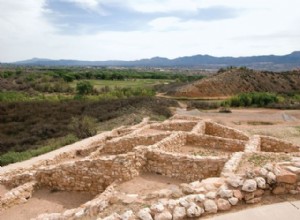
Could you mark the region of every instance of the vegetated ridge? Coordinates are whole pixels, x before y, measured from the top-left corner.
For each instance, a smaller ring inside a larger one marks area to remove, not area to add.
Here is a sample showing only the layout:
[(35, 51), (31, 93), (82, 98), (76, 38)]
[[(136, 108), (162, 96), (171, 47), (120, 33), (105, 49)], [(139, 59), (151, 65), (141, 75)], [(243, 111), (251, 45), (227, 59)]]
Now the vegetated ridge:
[(240, 93), (255, 92), (267, 92), (284, 93), (295, 92), (300, 90), (300, 71), (295, 71), (279, 73), (271, 72), (259, 71), (255, 71), (244, 68), (233, 68), (228, 70), (222, 71), (212, 76), (191, 83), (176, 87), (168, 88), (167, 94), (180, 97), (222, 97), (235, 95)]
[(108, 66), (131, 67), (182, 67), (209, 69), (217, 69), (228, 66), (245, 66), (252, 69), (269, 70), (277, 71), (290, 70), (300, 67), (300, 51), (296, 51), (289, 54), (280, 56), (272, 55), (255, 56), (241, 57), (216, 57), (208, 55), (199, 55), (180, 57), (174, 59), (170, 59), (161, 57), (154, 57), (149, 59), (145, 59), (130, 61), (113, 60), (107, 61), (93, 61), (71, 60), (64, 59), (60, 60), (56, 60), (35, 58), (28, 60), (16, 62), (11, 64), (22, 65), (45, 66)]

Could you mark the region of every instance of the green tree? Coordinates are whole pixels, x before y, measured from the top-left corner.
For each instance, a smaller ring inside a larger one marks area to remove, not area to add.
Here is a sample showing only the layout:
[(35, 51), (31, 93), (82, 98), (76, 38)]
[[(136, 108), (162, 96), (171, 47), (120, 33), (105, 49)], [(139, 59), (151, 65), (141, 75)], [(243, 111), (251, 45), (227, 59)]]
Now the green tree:
[(88, 81), (82, 81), (78, 82), (76, 86), (76, 90), (79, 95), (84, 95), (89, 94), (93, 92), (93, 85)]

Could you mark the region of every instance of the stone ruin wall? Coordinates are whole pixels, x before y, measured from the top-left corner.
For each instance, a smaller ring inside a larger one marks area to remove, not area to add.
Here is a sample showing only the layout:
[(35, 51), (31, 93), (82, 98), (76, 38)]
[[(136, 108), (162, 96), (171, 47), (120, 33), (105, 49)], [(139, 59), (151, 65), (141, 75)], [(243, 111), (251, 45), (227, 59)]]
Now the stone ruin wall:
[(244, 151), (246, 141), (237, 140), (224, 138), (217, 137), (206, 135), (189, 134), (187, 135), (186, 144), (188, 145), (192, 145), (196, 147), (198, 146), (203, 147), (204, 147), (231, 152)]
[(146, 153), (147, 161), (144, 171), (158, 174), (183, 180), (188, 182), (206, 178), (219, 176), (228, 157), (201, 157), (189, 156), (180, 154), (164, 152), (157, 150), (152, 150)]
[(185, 145), (186, 139), (186, 133), (182, 132), (176, 132), (157, 143), (154, 147), (155, 147), (161, 151), (172, 152), (178, 152), (179, 148)]
[(173, 121), (166, 123), (154, 124), (150, 125), (151, 130), (152, 129), (168, 131), (187, 131), (187, 132), (192, 130), (193, 128), (197, 123), (198, 122), (190, 121)]
[(120, 154), (128, 152), (133, 150), (133, 148), (139, 145), (152, 145), (170, 135), (168, 134), (158, 134), (154, 135), (141, 135), (133, 137), (127, 137), (114, 139), (105, 143), (103, 147), (98, 153), (98, 155), (105, 154)]
[(276, 138), (265, 136), (260, 136), (261, 142), (261, 151), (270, 152), (284, 152), (288, 153), (293, 152), (300, 152), (300, 150), (299, 146), (297, 146), (291, 143), (286, 142)]
[(216, 123), (207, 121), (205, 124), (205, 134), (215, 136), (226, 138), (236, 139), (243, 140), (247, 141), (249, 138), (245, 133), (238, 130), (221, 125)]
[(44, 168), (37, 171), (36, 175), (36, 179), (40, 185), (60, 190), (75, 191), (88, 191), (96, 194), (104, 191), (105, 188), (116, 180), (121, 181), (129, 180), (136, 176), (138, 176), (145, 159), (142, 154), (140, 155), (133, 152), (132, 153), (122, 154), (114, 156), (104, 156), (97, 159), (90, 160), (88, 159), (67, 163), (51, 168)]
[[(37, 165), (34, 169), (16, 173), (16, 175), (1, 177), (0, 182), (5, 185), (16, 187), (0, 198), (0, 210), (22, 202), (30, 197), (35, 187), (46, 186), (53, 189), (73, 191), (89, 191), (95, 194), (104, 193), (76, 209), (68, 210), (63, 213), (41, 215), (38, 219), (45, 219), (50, 216), (54, 219), (67, 219), (71, 218), (84, 219), (88, 216), (96, 216), (98, 212), (109, 206), (109, 198), (113, 193), (113, 187), (116, 182), (129, 180), (143, 172), (155, 173), (183, 180), (187, 182), (195, 181), (202, 183), (202, 189), (206, 178), (222, 176), (219, 178), (211, 178), (226, 182), (217, 186), (222, 186), (215, 189), (216, 197), (207, 199), (212, 200), (217, 204), (216, 209), (223, 210), (219, 203), (220, 199), (228, 204), (226, 210), (235, 205), (241, 200), (247, 203), (255, 203), (261, 200), (264, 193), (280, 194), (289, 193), (300, 193), (300, 162), (286, 162), (279, 166), (268, 166), (243, 175), (236, 175), (235, 171), (245, 152), (269, 151), (274, 152), (299, 152), (299, 147), (289, 143), (274, 138), (256, 135), (249, 137), (242, 132), (208, 121), (196, 121), (183, 122), (184, 117), (173, 117), (168, 121), (161, 124), (146, 124), (138, 127), (130, 133), (130, 129), (124, 128), (118, 132), (108, 133), (84, 149), (84, 155), (88, 155), (92, 151), (100, 147), (103, 150), (96, 153), (119, 154), (107, 156), (96, 155), (70, 162), (63, 162), (63, 158), (72, 158), (75, 152), (65, 153), (56, 157), (59, 163), (51, 166), (55, 160)], [(177, 153), (185, 144), (225, 150), (229, 152), (235, 152), (228, 161), (228, 157), (209, 157), (191, 156)], [(141, 135), (142, 131), (149, 128), (163, 130), (167, 133), (155, 135)], [(206, 212), (204, 201), (206, 197), (203, 195), (204, 200), (195, 199), (194, 203)], [(200, 194), (193, 194), (193, 190), (188, 191), (189, 203), (194, 198), (198, 198)], [(183, 204), (182, 201), (187, 198), (183, 197), (178, 199), (177, 205)], [(153, 218), (157, 213), (149, 209)], [(195, 182), (190, 184), (191, 188), (195, 186)], [(118, 138), (118, 133), (125, 135)], [(166, 131), (171, 129), (172, 135)], [(240, 193), (235, 194), (236, 190)]]

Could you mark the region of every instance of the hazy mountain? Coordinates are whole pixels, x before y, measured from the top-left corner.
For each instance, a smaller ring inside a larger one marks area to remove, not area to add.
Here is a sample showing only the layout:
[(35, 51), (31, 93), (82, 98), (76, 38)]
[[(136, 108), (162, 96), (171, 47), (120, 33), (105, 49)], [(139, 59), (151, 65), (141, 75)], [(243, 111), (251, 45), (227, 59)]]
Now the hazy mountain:
[(297, 51), (290, 54), (281, 56), (269, 55), (260, 56), (238, 57), (217, 57), (206, 55), (200, 55), (181, 57), (173, 59), (164, 58), (160, 57), (156, 57), (149, 59), (144, 59), (132, 61), (122, 61), (118, 60), (104, 61), (92, 61), (70, 60), (55, 60), (34, 58), (29, 60), (21, 61), (12, 63), (18, 65), (27, 65), (50, 66), (112, 66), (135, 67), (182, 67), (195, 68), (216, 69), (227, 66), (244, 66), (255, 69), (270, 70), (288, 70), (296, 68), (300, 68), (300, 51)]

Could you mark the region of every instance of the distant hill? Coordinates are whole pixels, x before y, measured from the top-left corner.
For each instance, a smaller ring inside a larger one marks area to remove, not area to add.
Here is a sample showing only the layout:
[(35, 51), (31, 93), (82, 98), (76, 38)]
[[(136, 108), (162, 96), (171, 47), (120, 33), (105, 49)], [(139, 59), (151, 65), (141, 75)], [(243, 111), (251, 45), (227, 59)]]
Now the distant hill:
[(34, 58), (29, 60), (21, 61), (12, 63), (18, 65), (26, 65), (49, 66), (105, 66), (140, 67), (167, 67), (190, 68), (213, 69), (218, 69), (222, 67), (231, 66), (245, 66), (249, 68), (263, 70), (269, 70), (278, 71), (289, 70), (297, 68), (300, 68), (300, 51), (297, 51), (290, 54), (281, 56), (269, 55), (261, 56), (239, 57), (217, 57), (206, 55), (200, 55), (181, 57), (174, 59), (169, 59), (160, 57), (156, 57), (149, 59), (144, 59), (133, 61), (121, 61), (117, 60), (105, 61), (91, 61), (69, 60), (55, 60)]
[(207, 98), (218, 97), (231, 96), (239, 93), (246, 92), (285, 92), (300, 91), (300, 71), (295, 71), (279, 73), (272, 72), (256, 71), (246, 69), (239, 69), (235, 68), (221, 73), (216, 74), (206, 78), (196, 81), (192, 83), (177, 87), (169, 88), (167, 94), (169, 95), (185, 97), (209, 97)]

